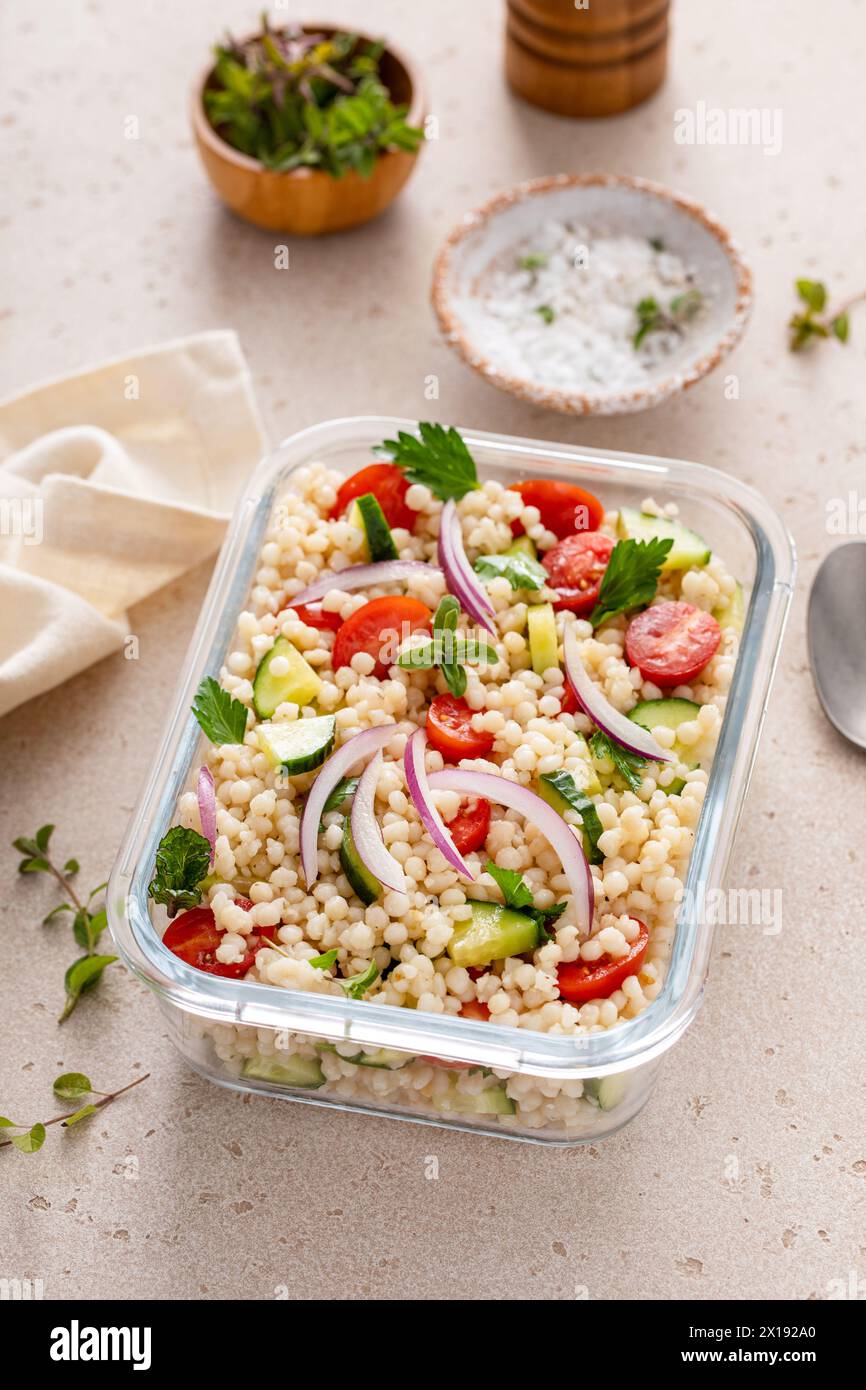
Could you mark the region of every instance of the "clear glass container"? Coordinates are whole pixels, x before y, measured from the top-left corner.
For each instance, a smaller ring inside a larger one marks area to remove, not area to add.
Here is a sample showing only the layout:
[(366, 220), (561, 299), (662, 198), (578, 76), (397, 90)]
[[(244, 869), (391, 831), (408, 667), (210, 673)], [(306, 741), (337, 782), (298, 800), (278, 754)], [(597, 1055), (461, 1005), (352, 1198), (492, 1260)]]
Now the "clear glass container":
[[(699, 1008), (714, 932), (699, 907), (722, 887), (752, 768), (792, 591), (795, 569), (794, 545), (782, 521), (760, 494), (728, 475), (701, 465), (461, 430), (483, 476), (510, 482), (533, 475), (573, 480), (601, 494), (606, 506), (639, 505), (646, 496), (678, 504), (684, 522), (704, 536), (742, 583), (748, 602), (740, 650), (692, 852), (668, 971), (659, 997), (638, 1016), (605, 1031), (571, 1037), (216, 977), (186, 964), (162, 945), (147, 895), (157, 843), (175, 818), (179, 795), (193, 786), (204, 742), (189, 706), (203, 675), (218, 674), (248, 594), (270, 513), (292, 470), (316, 460), (350, 474), (370, 461), (371, 447), (416, 423), (389, 417), (361, 417), (327, 422), (295, 434), (262, 463), (243, 491), (221, 552), (179, 684), (173, 711), (111, 876), (108, 894), (109, 924), (121, 958), (156, 994), (177, 1047), (195, 1070), (220, 1084), (306, 1102), (563, 1146), (604, 1137), (634, 1117), (648, 1098), (662, 1058), (690, 1024)], [(504, 1085), (479, 1102), (476, 1092), (496, 1086), (491, 1072), (514, 1090), (540, 1097), (528, 1121), (509, 1112)], [(341, 1078), (324, 1079), (321, 1061), (337, 1049), (346, 1061)]]

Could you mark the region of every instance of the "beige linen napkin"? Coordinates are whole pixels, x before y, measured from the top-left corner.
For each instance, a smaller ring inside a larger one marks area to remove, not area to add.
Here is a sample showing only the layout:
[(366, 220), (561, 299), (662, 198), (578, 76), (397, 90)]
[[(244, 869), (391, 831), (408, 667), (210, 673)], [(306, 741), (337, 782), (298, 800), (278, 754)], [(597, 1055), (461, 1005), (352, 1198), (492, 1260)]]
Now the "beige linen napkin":
[(0, 402), (0, 715), (59, 683), (122, 646), (128, 632), (127, 609), (218, 550), (237, 492), (266, 447), (245, 360), (234, 332), (214, 331), (177, 341), (55, 381)]

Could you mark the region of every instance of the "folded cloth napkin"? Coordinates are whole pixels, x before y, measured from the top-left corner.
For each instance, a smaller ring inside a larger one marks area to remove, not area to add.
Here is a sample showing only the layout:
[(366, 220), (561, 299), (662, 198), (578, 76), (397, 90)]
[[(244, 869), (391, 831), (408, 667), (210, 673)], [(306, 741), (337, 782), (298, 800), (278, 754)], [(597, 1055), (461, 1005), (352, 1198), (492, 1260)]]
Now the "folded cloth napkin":
[(237, 492), (266, 447), (243, 353), (234, 332), (216, 330), (173, 342), (63, 378), (0, 402), (0, 715), (121, 648), (129, 630), (126, 610), (218, 550)]

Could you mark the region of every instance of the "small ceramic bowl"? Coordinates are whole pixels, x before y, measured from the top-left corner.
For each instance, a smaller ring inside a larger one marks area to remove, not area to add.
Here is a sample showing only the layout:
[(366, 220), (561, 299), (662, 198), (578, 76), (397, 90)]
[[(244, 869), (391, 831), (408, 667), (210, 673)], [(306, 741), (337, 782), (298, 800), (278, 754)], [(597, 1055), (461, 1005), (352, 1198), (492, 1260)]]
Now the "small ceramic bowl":
[[(434, 269), (432, 300), (444, 337), (465, 361), (492, 384), (517, 397), (567, 414), (619, 414), (655, 406), (698, 381), (714, 368), (741, 338), (751, 309), (751, 274), (736, 243), (716, 219), (696, 202), (656, 184), (630, 176), (594, 174), (576, 175), (565, 174), (533, 180), (505, 191), (463, 217), (438, 254)], [(691, 270), (705, 300), (701, 311), (672, 352), (646, 366), (644, 382), (628, 390), (599, 387), (583, 392), (543, 378), (543, 372), (516, 373), (511, 352), (496, 350), (496, 327), (479, 294), (479, 283), (492, 263), (512, 248), (525, 243), (549, 220), (571, 221), (593, 232), (658, 239)]]
[[(351, 170), (338, 179), (318, 169), (304, 168), (277, 174), (224, 141), (208, 121), (203, 102), (203, 91), (215, 81), (211, 64), (194, 85), (191, 100), (191, 123), (198, 151), (210, 182), (227, 205), (241, 217), (260, 227), (302, 236), (321, 235), (354, 227), (375, 218), (391, 204), (414, 170), (418, 153), (392, 149), (380, 155), (369, 179)], [(424, 99), (418, 74), (412, 62), (389, 43), (381, 61), (381, 77), (395, 104), (408, 106), (407, 123), (417, 126), (424, 125)], [(333, 26), (303, 25), (304, 32), (330, 34), (336, 32)]]

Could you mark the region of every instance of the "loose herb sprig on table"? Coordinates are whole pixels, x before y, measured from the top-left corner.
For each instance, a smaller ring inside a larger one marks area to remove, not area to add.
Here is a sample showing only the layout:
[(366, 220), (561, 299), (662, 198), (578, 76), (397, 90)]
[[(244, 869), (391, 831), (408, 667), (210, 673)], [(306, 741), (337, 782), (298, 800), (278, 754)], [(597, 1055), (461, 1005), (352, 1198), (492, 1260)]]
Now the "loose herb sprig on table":
[(649, 604), (655, 596), (663, 562), (673, 544), (672, 538), (652, 538), (644, 542), (629, 538), (617, 542), (611, 553), (601, 584), (597, 603), (589, 617), (594, 628), (618, 614)]
[(419, 427), (420, 438), (405, 431), (399, 431), (396, 440), (387, 440), (374, 451), (378, 456), (389, 459), (402, 469), (409, 481), (427, 486), (436, 497), (443, 501), (453, 498), (459, 500), (468, 492), (479, 487), (476, 465), (458, 430), (434, 423), (420, 422)]
[(686, 323), (695, 316), (703, 302), (703, 296), (698, 289), (692, 288), (672, 298), (665, 311), (654, 297), (646, 297), (635, 306), (638, 325), (633, 337), (633, 346), (637, 350), (650, 332), (667, 330), (681, 334)]
[(100, 1098), (94, 1101), (88, 1101), (74, 1110), (31, 1125), (22, 1124), (0, 1115), (0, 1130), (15, 1130), (20, 1131), (0, 1141), (0, 1147), (13, 1146), (23, 1153), (33, 1153), (38, 1151), (45, 1141), (47, 1128), (56, 1124), (68, 1129), (87, 1119), (128, 1091), (147, 1080), (150, 1073), (144, 1074), (116, 1091), (108, 1093), (97, 1091), (86, 1074), (73, 1072), (59, 1075), (53, 1083), (54, 1094), (60, 1099), (80, 1101), (91, 1094)]
[(403, 669), (429, 669), (439, 667), (451, 693), (457, 697), (464, 695), (467, 685), (466, 664), (474, 665), (485, 664), (494, 666), (500, 661), (495, 649), (485, 642), (458, 636), (456, 630), (460, 609), (459, 601), (447, 594), (440, 602), (434, 616), (432, 637), (414, 638), (401, 648), (396, 664)]
[(533, 906), (534, 899), (532, 890), (519, 872), (500, 868), (491, 860), (487, 860), (484, 871), (494, 879), (503, 895), (505, 906), (532, 918), (538, 927), (540, 944), (553, 940), (553, 934), (548, 930), (565, 910), (567, 904), (561, 903), (546, 909), (538, 909)]
[(54, 878), (67, 899), (52, 909), (42, 921), (47, 926), (67, 912), (72, 914), (72, 929), (75, 942), (85, 952), (66, 971), (64, 979), (66, 1000), (58, 1021), (63, 1023), (76, 1007), (82, 994), (97, 987), (105, 968), (118, 958), (113, 955), (98, 954), (97, 947), (108, 922), (104, 906), (93, 910), (94, 901), (104, 890), (107, 884), (101, 883), (82, 899), (70, 880), (79, 873), (80, 867), (77, 858), (68, 858), (60, 869), (52, 859), (49, 846), (55, 826), (46, 823), (31, 837), (17, 837), (12, 846), (23, 855), (18, 867), (20, 874), (46, 873)]
[(304, 166), (322, 170), (338, 179), (352, 169), (365, 178), (373, 173), (379, 155), (393, 148), (414, 153), (424, 139), (424, 130), (406, 123), (407, 106), (394, 104), (379, 74), (384, 42), (364, 43), (351, 33), (307, 34), (298, 26), (272, 29), (263, 13), (261, 34), (242, 44), (230, 38), (217, 47), (213, 80), (204, 93), (205, 110), (212, 127), (231, 145), (276, 172), (287, 172)]
[(801, 278), (795, 281), (796, 292), (806, 308), (794, 312), (789, 322), (789, 347), (791, 351), (799, 351), (819, 338), (825, 339), (833, 336), (843, 343), (848, 342), (850, 329), (849, 311), (858, 303), (866, 300), (866, 292), (853, 296), (832, 313), (825, 313), (828, 295), (824, 282)]

